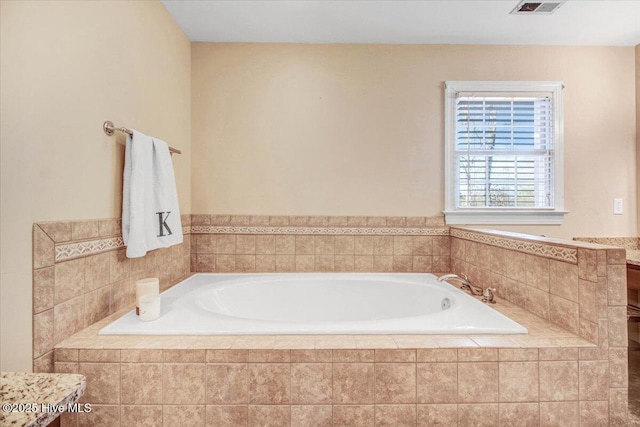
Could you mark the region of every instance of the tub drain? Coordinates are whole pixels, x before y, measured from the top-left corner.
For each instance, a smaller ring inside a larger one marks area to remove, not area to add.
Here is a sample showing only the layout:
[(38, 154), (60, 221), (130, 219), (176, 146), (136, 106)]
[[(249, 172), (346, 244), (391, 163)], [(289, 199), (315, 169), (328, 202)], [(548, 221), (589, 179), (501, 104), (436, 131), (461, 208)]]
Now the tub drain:
[(444, 298), (441, 303), (441, 306), (442, 310), (445, 310), (450, 308), (451, 306), (451, 302), (449, 298)]

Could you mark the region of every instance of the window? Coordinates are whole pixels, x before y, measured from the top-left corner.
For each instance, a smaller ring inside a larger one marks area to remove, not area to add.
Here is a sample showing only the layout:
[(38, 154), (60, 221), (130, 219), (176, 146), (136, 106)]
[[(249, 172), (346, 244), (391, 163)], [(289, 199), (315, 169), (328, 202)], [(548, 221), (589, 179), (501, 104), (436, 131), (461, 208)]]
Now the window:
[(446, 141), (445, 160), (445, 216), (448, 224), (561, 224), (565, 213), (563, 203), (562, 96), (562, 84), (557, 82), (472, 82), (448, 81), (445, 90), (445, 137)]

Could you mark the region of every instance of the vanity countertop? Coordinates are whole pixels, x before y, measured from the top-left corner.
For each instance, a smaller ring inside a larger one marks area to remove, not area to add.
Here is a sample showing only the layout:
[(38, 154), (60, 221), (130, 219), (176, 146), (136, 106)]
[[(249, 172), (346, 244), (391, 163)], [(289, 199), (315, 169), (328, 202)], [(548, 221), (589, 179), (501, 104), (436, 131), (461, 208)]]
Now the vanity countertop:
[(627, 264), (629, 264), (640, 267), (640, 249), (636, 250), (630, 249), (626, 249), (626, 252)]
[(0, 401), (2, 405), (0, 412), (0, 426), (45, 426), (59, 416), (61, 407), (66, 409), (68, 404), (75, 404), (85, 391), (86, 379), (83, 375), (73, 374), (31, 373), (17, 372), (0, 372)]
[(640, 237), (574, 237), (573, 240), (605, 245), (621, 247), (626, 250), (626, 254), (627, 264), (640, 267)]

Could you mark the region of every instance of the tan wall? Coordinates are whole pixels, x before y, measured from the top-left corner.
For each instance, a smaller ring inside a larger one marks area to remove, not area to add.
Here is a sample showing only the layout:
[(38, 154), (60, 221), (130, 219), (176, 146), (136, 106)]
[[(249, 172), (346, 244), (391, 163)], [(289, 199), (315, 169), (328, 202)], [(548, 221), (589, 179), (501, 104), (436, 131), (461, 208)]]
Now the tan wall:
[(123, 159), (124, 149), (101, 131), (103, 120), (111, 120), (118, 125), (129, 126), (162, 138), (183, 150), (183, 155), (174, 157), (181, 211), (190, 213), (190, 43), (160, 2), (3, 2), (1, 6), (1, 165), (1, 260), (0, 369), (31, 371), (31, 242), (32, 224), (37, 221), (107, 218), (120, 216)]
[[(624, 236), (636, 234), (635, 134), (634, 49), (630, 47), (556, 47), (417, 45), (325, 45), (192, 43), (192, 136), (193, 140), (192, 211), (198, 213), (297, 215), (436, 215), (443, 209), (443, 81), (448, 80), (562, 80), (565, 84), (565, 108), (566, 208), (571, 211), (561, 227), (504, 227), (513, 230), (562, 237), (583, 235)], [(624, 198), (625, 214), (617, 217), (612, 214), (613, 197)]]
[[(640, 200), (640, 44), (635, 47), (635, 67), (636, 109), (636, 155), (637, 165), (636, 170), (637, 192), (637, 200)], [(638, 203), (638, 224), (637, 229), (640, 234), (640, 203)]]

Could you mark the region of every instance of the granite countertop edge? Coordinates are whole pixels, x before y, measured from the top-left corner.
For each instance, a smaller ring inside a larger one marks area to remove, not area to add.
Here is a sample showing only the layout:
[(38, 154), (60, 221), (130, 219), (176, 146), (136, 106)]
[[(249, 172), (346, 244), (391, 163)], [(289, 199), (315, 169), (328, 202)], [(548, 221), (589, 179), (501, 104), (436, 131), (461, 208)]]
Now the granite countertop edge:
[(0, 396), (3, 403), (27, 404), (26, 405), (34, 404), (38, 405), (36, 411), (6, 412), (0, 412), (0, 425), (17, 425), (29, 427), (35, 427), (46, 426), (58, 417), (62, 413), (57, 411), (41, 412), (41, 404), (59, 405), (66, 406), (77, 402), (84, 393), (86, 386), (86, 378), (79, 374), (25, 373), (27, 372), (1, 372), (0, 377)]

